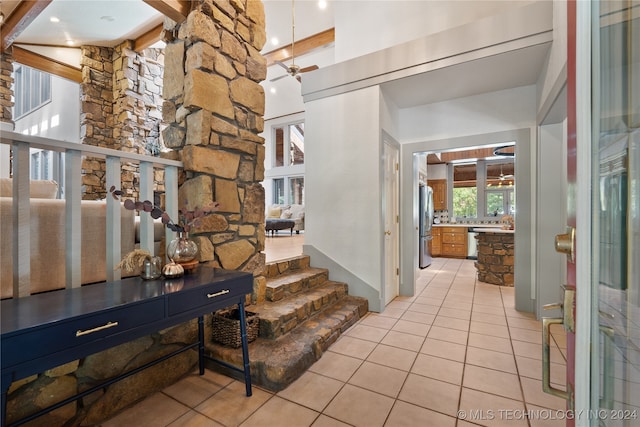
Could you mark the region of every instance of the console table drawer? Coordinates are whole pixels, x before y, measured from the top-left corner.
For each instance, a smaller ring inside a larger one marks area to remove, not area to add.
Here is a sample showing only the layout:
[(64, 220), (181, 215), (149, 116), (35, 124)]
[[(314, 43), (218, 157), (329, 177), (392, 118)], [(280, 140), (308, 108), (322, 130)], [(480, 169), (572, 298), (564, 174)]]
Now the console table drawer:
[(40, 328), (36, 331), (25, 330), (15, 334), (8, 334), (2, 338), (2, 363), (3, 369), (23, 362), (96, 341), (155, 322), (164, 318), (164, 300), (156, 299), (102, 311), (57, 322)]
[[(243, 295), (252, 291), (248, 290), (234, 279), (230, 281), (214, 283), (178, 293), (168, 295), (168, 315), (170, 316), (201, 307), (212, 304), (218, 301)], [(229, 305), (234, 304), (231, 301)]]

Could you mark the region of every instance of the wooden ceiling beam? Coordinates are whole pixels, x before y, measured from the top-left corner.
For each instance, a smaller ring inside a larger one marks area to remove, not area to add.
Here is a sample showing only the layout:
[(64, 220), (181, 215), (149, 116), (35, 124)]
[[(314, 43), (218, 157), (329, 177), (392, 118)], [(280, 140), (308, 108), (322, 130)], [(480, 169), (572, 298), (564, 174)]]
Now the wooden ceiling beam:
[(134, 51), (139, 52), (147, 48), (160, 41), (163, 28), (163, 24), (159, 24), (159, 25), (155, 27), (143, 34), (138, 37), (134, 40)]
[(186, 20), (186, 18), (191, 10), (191, 2), (186, 0), (142, 0), (147, 4), (174, 21), (180, 23)]
[(18, 4), (9, 17), (7, 17), (0, 27), (0, 32), (1, 36), (0, 41), (0, 49), (3, 51), (13, 44), (16, 39), (30, 24), (51, 2), (53, 0), (45, 0), (29, 1), (23, 0)]
[[(295, 55), (300, 56), (310, 52), (315, 49), (325, 46), (335, 41), (335, 28), (332, 28), (295, 42)], [(292, 58), (291, 52), (292, 46), (291, 44), (282, 47), (266, 53), (263, 55), (267, 60), (267, 67), (274, 65), (277, 61), (281, 62), (286, 61)]]
[(78, 83), (82, 83), (82, 73), (80, 68), (76, 68), (22, 48), (15, 46), (13, 48), (13, 57), (15, 62), (64, 78)]

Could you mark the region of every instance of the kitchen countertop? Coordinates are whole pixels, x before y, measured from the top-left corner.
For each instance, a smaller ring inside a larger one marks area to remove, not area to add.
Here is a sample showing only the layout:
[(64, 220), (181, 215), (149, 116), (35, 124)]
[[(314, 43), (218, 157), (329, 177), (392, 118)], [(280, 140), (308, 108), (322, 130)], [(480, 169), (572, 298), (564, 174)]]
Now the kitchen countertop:
[(482, 227), (478, 227), (480, 228), (473, 228), (473, 231), (476, 232), (500, 233), (513, 234), (514, 230), (509, 229)]

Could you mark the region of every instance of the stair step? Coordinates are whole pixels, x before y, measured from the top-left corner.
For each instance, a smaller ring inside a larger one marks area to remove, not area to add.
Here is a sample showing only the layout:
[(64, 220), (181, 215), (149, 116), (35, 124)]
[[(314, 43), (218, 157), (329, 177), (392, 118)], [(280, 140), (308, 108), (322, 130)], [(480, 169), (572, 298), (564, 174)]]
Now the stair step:
[[(275, 392), (284, 389), (301, 375), (316, 361), (321, 357), (323, 353), (343, 333), (352, 325), (358, 321), (368, 310), (367, 299), (346, 295), (317, 315), (307, 320), (291, 332), (275, 340), (260, 338), (249, 344), (249, 349), (252, 380), (254, 384)], [(209, 355), (237, 367), (242, 367), (242, 350), (226, 347), (209, 341), (205, 348)], [(225, 373), (240, 379), (241, 375), (233, 371), (222, 368), (218, 365), (211, 363), (210, 368), (221, 370)]]
[(310, 257), (306, 255), (301, 255), (293, 257), (286, 259), (277, 261), (270, 263), (265, 266), (265, 276), (267, 279), (276, 277), (284, 273), (291, 271), (301, 270), (310, 267)]
[(268, 301), (250, 308), (260, 316), (260, 337), (273, 340), (285, 334), (293, 329), (324, 309), (327, 305), (332, 304), (347, 295), (348, 287), (345, 283), (324, 280), (324, 283), (277, 301)]
[(267, 301), (278, 301), (295, 294), (312, 288), (328, 280), (328, 269), (310, 268), (299, 270), (295, 270), (281, 274), (276, 277), (267, 278), (266, 291), (266, 297)]

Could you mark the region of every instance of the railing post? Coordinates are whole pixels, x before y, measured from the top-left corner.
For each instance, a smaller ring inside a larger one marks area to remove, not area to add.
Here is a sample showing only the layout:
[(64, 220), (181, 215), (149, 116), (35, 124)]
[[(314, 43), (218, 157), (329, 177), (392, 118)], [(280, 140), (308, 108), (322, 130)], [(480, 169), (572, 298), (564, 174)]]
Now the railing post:
[[(178, 220), (178, 169), (174, 166), (165, 166), (165, 211), (167, 212), (171, 219), (177, 222)], [(169, 229), (170, 228), (165, 227), (165, 240), (167, 245), (175, 236), (174, 232)]]
[(81, 209), (82, 189), (81, 175), (82, 154), (80, 150), (67, 150), (65, 154), (65, 188), (66, 210), (65, 214), (66, 236), (66, 288), (76, 288), (81, 286), (81, 261), (82, 251), (81, 242), (82, 228)]
[[(122, 256), (121, 251), (121, 202), (115, 199), (109, 194), (107, 198), (106, 227), (106, 277), (107, 281), (119, 280), (121, 277), (121, 270), (114, 270), (115, 266), (120, 262)], [(113, 156), (107, 156), (106, 161), (106, 180), (107, 192), (112, 185), (119, 189), (121, 188), (121, 163), (120, 158)]]
[[(154, 201), (153, 188), (154, 183), (153, 168), (153, 164), (148, 162), (141, 162), (139, 167), (140, 179), (140, 200), (147, 200)], [(153, 218), (148, 214), (144, 213), (140, 215), (140, 249), (146, 250), (154, 255), (154, 247)]]
[(12, 145), (13, 153), (13, 180), (12, 184), (13, 200), (12, 211), (13, 219), (13, 297), (24, 297), (30, 295), (30, 284), (31, 280), (30, 273), (31, 248), (30, 225), (30, 150), (28, 144), (14, 141)]

